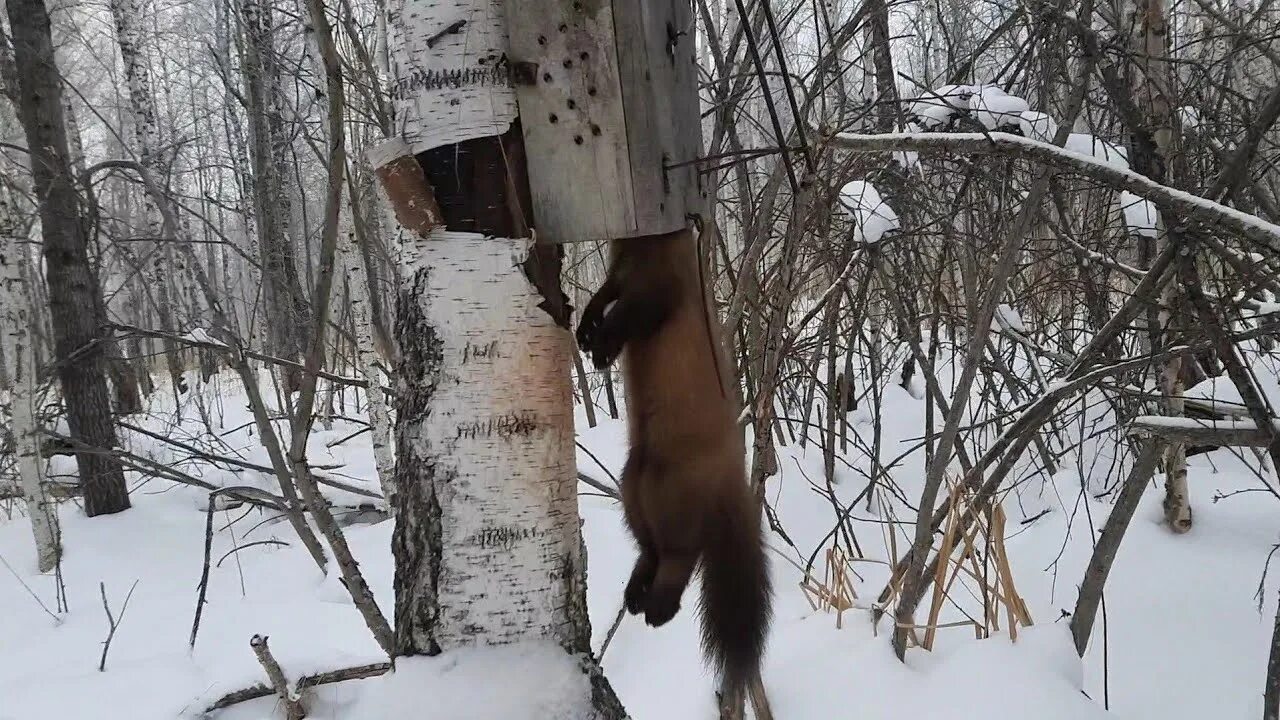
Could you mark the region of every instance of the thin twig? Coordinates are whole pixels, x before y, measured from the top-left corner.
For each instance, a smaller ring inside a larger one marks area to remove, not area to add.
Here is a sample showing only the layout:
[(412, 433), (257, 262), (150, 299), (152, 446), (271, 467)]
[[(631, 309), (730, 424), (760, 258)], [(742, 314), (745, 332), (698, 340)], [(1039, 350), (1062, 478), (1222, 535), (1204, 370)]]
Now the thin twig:
[(22, 587), (26, 590), (42, 609), (47, 614), (54, 620), (56, 624), (61, 624), (62, 620), (60, 617), (48, 609), (39, 597), (33, 590), (13, 568), (1, 554), (0, 560)]
[(107, 637), (102, 643), (103, 647), (98, 670), (104, 673), (108, 653), (112, 641), (126, 610), (134, 590), (139, 580), (135, 580), (129, 590), (119, 612), (119, 617), (114, 616), (109, 605), (105, 588), (105, 582), (100, 582), (100, 590), (103, 606), (108, 620), (109, 626)]

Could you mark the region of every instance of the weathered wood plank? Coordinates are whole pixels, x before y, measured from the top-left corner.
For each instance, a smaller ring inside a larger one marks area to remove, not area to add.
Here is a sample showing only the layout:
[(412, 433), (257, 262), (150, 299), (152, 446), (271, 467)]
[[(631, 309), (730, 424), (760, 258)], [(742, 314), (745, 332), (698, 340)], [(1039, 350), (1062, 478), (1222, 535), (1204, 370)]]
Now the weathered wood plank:
[[(563, 242), (609, 239), (637, 233), (624, 107), (615, 50), (613, 12), (609, 0), (511, 0), (506, 4), (512, 61), (532, 63), (531, 83), (517, 82), (516, 88), (527, 154), (536, 228), (542, 241)], [(570, 181), (578, 186), (567, 193), (562, 187)]]
[[(563, 242), (610, 239), (665, 233), (687, 226), (689, 214), (701, 210), (704, 197), (695, 161), (702, 149), (692, 9), (686, 0), (513, 0), (507, 9), (512, 62), (517, 66), (517, 89), (533, 194), (535, 225), (544, 241)], [(571, 193), (562, 189), (565, 182), (577, 184)]]
[(700, 211), (703, 194), (696, 164), (667, 169), (671, 165), (692, 161), (701, 153), (701, 131), (694, 26), (691, 4), (686, 0), (616, 0), (614, 6), (616, 35), (622, 40), (617, 46), (623, 96), (627, 114), (627, 126), (638, 221), (641, 227), (653, 227), (655, 232), (666, 232), (687, 225), (686, 214)]

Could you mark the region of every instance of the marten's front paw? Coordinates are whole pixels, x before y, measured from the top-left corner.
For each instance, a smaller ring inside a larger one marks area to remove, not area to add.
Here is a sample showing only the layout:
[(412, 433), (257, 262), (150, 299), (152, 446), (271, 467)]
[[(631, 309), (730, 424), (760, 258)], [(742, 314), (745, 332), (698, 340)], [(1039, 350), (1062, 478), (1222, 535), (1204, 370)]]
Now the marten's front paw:
[(616, 359), (621, 352), (623, 343), (618, 333), (610, 330), (609, 326), (602, 324), (592, 336), (590, 344), (583, 346), (591, 355), (593, 364), (597, 369), (603, 369), (609, 367)]
[(584, 312), (580, 321), (575, 336), (579, 346), (583, 350), (589, 352), (595, 338), (596, 332), (599, 327), (603, 314), (589, 307)]

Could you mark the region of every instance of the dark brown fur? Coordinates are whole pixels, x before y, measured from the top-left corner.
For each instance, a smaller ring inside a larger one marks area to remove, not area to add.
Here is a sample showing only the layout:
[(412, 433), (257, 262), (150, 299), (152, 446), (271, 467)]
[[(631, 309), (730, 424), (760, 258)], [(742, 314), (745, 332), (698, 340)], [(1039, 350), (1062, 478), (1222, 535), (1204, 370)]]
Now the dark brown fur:
[(628, 414), (629, 453), (621, 482), (625, 519), (641, 551), (623, 596), (629, 613), (644, 613), (647, 624), (660, 627), (678, 612), (683, 591), (699, 563), (702, 570), (701, 620), (704, 650), (733, 688), (744, 689), (758, 669), (770, 618), (770, 584), (761, 536), (758, 508), (745, 480), (745, 447), (737, 421), (736, 395), (726, 385), (732, 375), (722, 350), (718, 323), (706, 306), (693, 233), (682, 231), (673, 234), (613, 241), (607, 279), (583, 311), (577, 337), (598, 368), (607, 367), (621, 353)]

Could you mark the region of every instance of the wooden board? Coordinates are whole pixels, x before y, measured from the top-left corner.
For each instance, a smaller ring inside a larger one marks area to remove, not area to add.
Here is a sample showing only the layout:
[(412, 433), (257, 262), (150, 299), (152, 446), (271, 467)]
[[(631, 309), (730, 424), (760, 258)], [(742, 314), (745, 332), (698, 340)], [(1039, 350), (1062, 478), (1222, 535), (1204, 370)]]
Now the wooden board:
[(696, 48), (692, 9), (689, 0), (614, 0), (615, 28), (619, 38), (618, 55), (626, 117), (638, 222), (655, 228), (654, 232), (667, 232), (687, 224), (686, 214), (700, 211), (703, 195), (696, 164), (663, 171), (666, 166), (692, 161), (701, 154), (701, 123), (697, 84)]
[(694, 160), (700, 152), (700, 125), (691, 6), (684, 0), (555, 0), (507, 0), (507, 14), (511, 53), (533, 197), (535, 225), (541, 239), (556, 242), (601, 240), (669, 232), (688, 225), (686, 214), (701, 208), (701, 192), (694, 164), (666, 171), (666, 165)]

